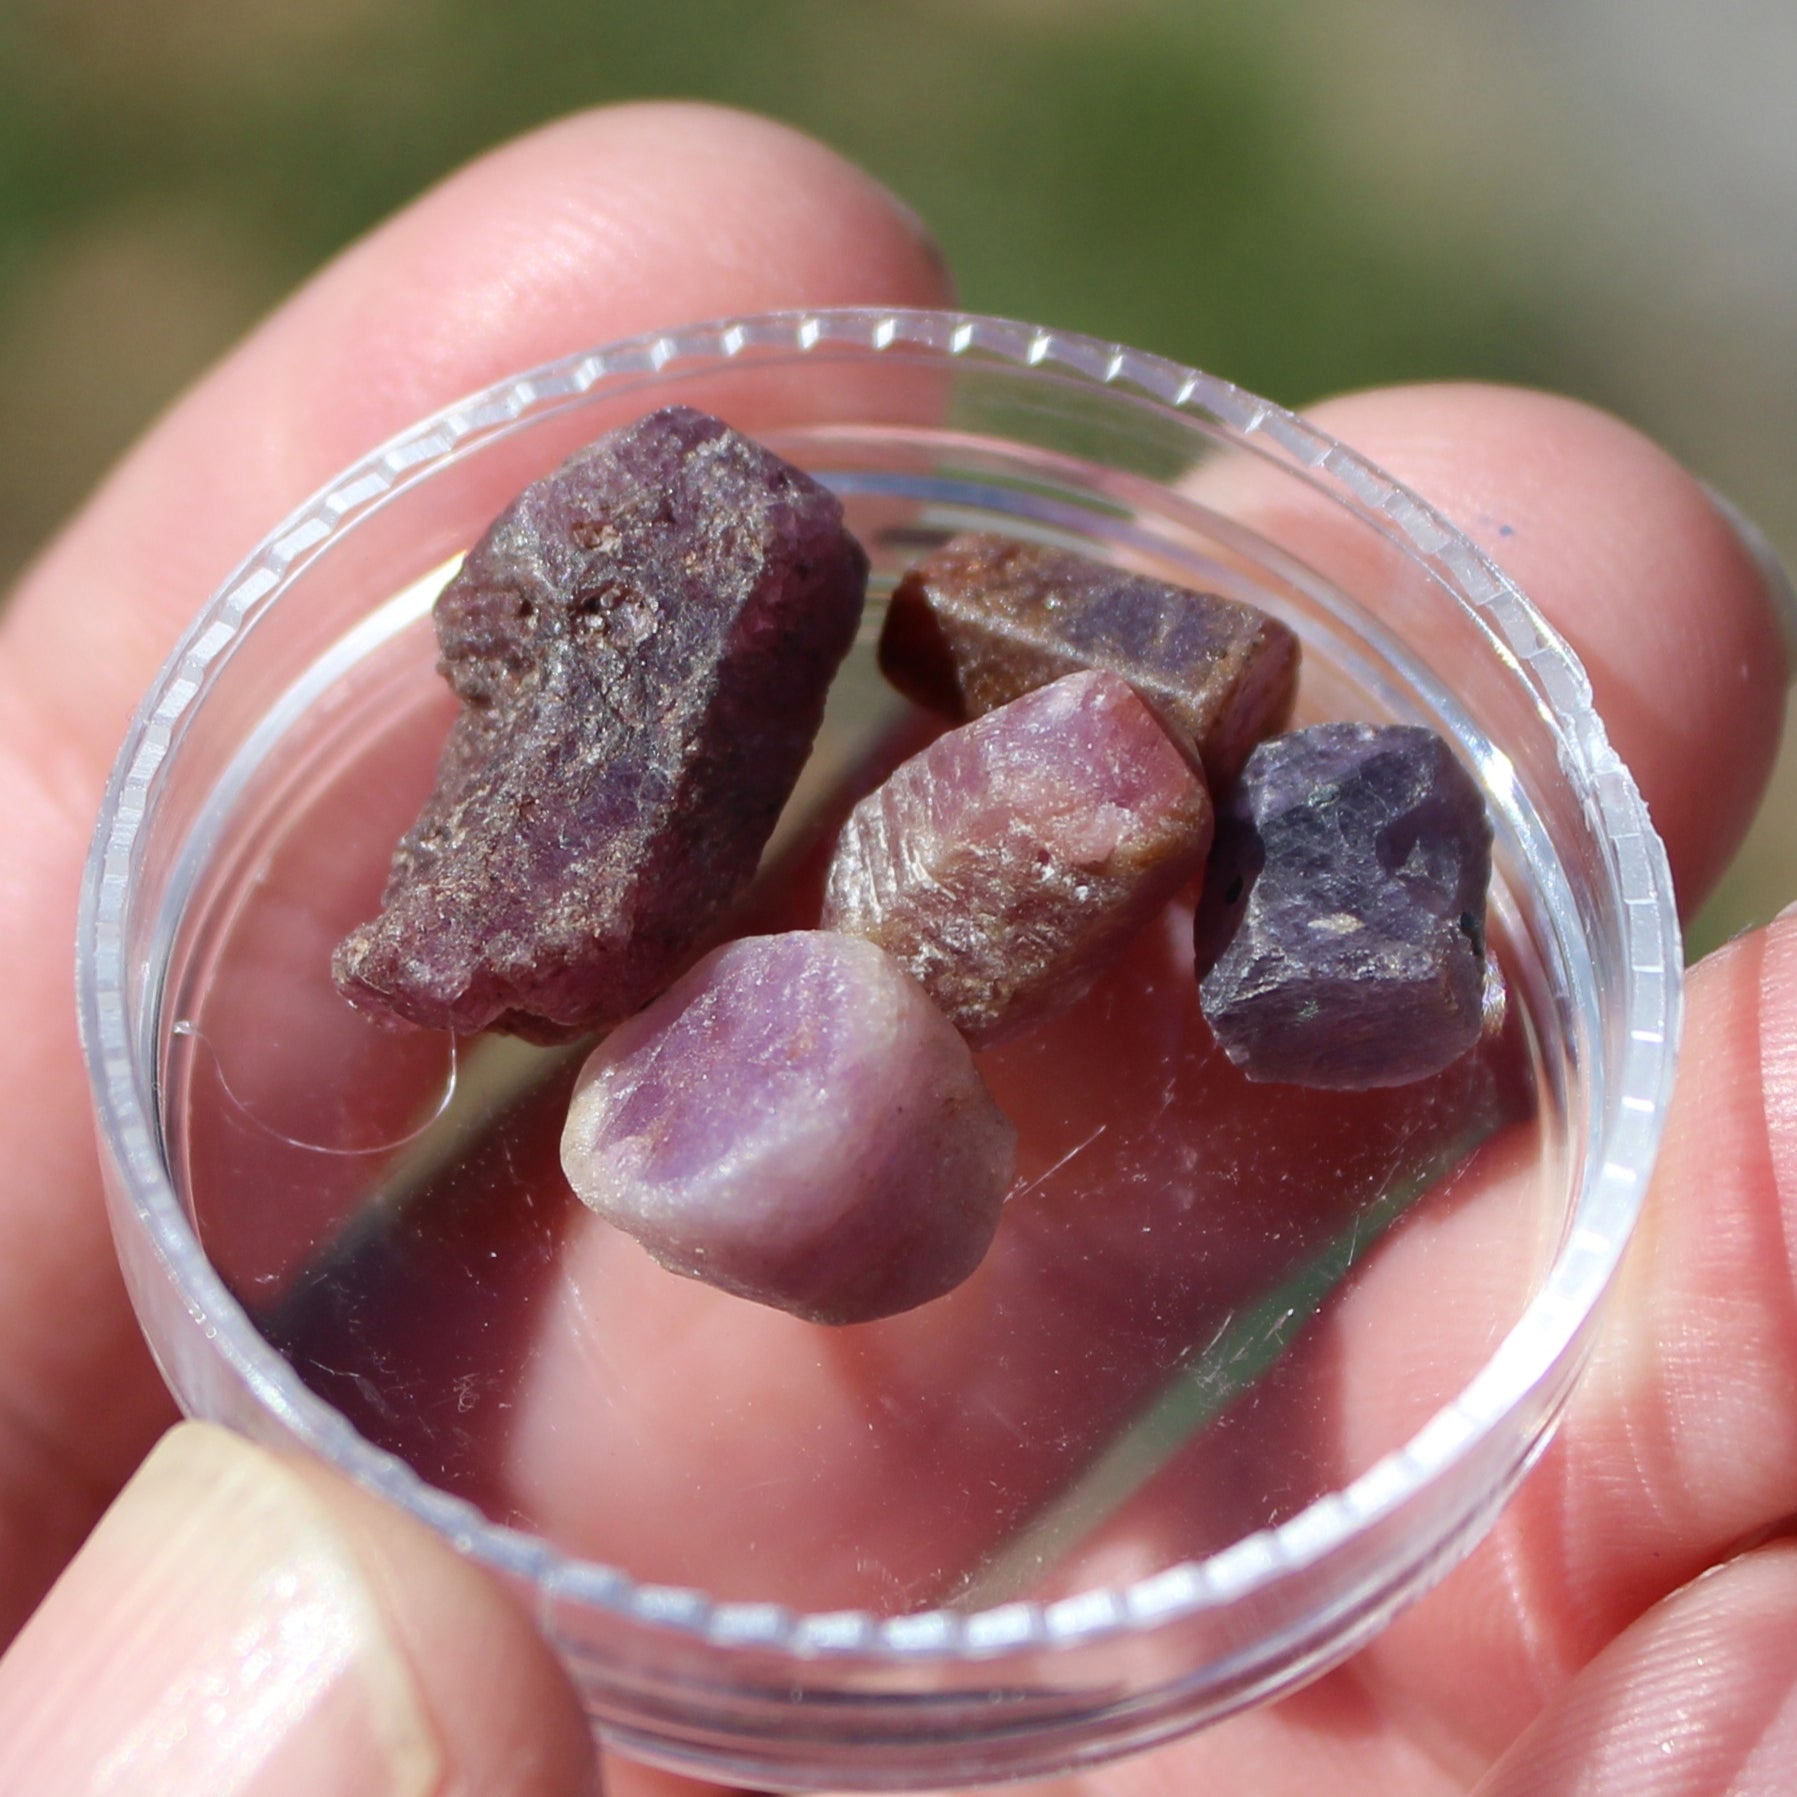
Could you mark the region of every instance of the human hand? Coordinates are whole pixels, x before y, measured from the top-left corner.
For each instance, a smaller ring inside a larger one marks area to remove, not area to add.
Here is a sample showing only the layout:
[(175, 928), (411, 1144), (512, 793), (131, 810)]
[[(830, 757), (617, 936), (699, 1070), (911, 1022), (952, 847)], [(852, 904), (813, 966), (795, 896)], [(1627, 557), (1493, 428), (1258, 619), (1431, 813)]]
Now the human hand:
[[(124, 1304), (102, 1218), (61, 948), (104, 772), (131, 706), (187, 617), (243, 549), (326, 476), (415, 416), (510, 369), (653, 324), (784, 304), (941, 304), (944, 277), (911, 223), (852, 172), (788, 132), (695, 109), (633, 108), (560, 126), (470, 169), (326, 272), (160, 426), (27, 577), (0, 632), (0, 803), (20, 845), (0, 889), (14, 1019), (0, 1056), (28, 1103), (0, 1119), (9, 1250), (0, 1291), (1, 1627), (17, 1627), (169, 1414)], [(1725, 950), (1693, 977), (1684, 1074), (1649, 1223), (1598, 1358), (1553, 1451), (1475, 1558), (1362, 1656), (1310, 1690), (1160, 1753), (1053, 1787), (1114, 1797), (1209, 1788), (1437, 1793), (1489, 1774), (1491, 1791), (1723, 1789), (1749, 1751), (1797, 1778), (1797, 1555), (1757, 1539), (1797, 1509), (1797, 1398), (1790, 1381), (1797, 1201), (1797, 923)], [(503, 1595), (434, 1541), (324, 1474), (190, 1426), (164, 1444), (0, 1666), (0, 1788), (22, 1792), (112, 1789), (572, 1792), (586, 1776), (582, 1724), (561, 1678)], [(1764, 576), (1696, 484), (1622, 426), (1563, 401), (1477, 389), (1426, 389), (1337, 400), (1314, 415), (1479, 535), (1585, 656), (1606, 719), (1665, 833), (1686, 908), (1699, 900), (1739, 841), (1776, 738), (1786, 664)], [(674, 1788), (650, 1774), (615, 1768), (613, 1790)]]
[[(859, 173), (787, 129), (701, 107), (638, 106), (577, 118), (485, 158), (337, 260), (165, 418), (26, 575), (0, 624), (0, 807), (10, 838), (0, 877), (0, 963), (7, 967), (0, 1072), (14, 1093), (0, 1128), (0, 1640), (11, 1639), (174, 1414), (131, 1318), (106, 1229), (70, 998), (69, 944), (82, 865), (107, 770), (135, 702), (191, 614), (255, 539), (345, 463), (452, 397), (567, 350), (678, 320), (794, 304), (941, 304), (947, 291), (938, 256), (912, 217)], [(171, 1435), (0, 1667), (0, 1792), (305, 1792), (564, 1793), (585, 1788), (586, 1730), (569, 1691), (508, 1599), (437, 1546), (341, 1488), (205, 1429)]]

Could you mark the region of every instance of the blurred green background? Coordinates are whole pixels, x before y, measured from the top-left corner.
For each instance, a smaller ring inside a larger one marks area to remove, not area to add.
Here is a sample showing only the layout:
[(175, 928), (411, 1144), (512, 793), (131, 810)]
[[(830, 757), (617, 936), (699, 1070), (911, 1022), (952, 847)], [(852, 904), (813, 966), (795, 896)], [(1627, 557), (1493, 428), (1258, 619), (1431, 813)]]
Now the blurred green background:
[[(1141, 345), (1198, 364), (1295, 406), (1334, 389), (1394, 380), (1464, 375), (1553, 385), (1607, 405), (1658, 436), (1797, 555), (1797, 13), (1785, 0), (1544, 0), (1502, 9), (1467, 0), (1296, 0), (1265, 7), (1144, 0), (521, 0), (0, 0), (0, 587), (165, 401), (322, 259), (434, 178), (499, 139), (569, 109), (626, 96), (695, 95), (766, 111), (818, 134), (870, 168), (930, 219), (958, 272), (964, 303)], [(1765, 818), (1693, 945), (1706, 946), (1797, 896), (1797, 756), (1788, 753)]]

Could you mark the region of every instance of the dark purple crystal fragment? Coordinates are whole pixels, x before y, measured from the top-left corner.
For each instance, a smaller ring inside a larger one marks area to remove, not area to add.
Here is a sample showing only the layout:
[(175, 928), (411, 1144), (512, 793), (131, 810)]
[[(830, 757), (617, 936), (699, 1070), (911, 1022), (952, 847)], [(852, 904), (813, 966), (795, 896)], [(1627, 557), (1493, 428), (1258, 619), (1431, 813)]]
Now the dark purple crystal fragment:
[(1441, 738), (1421, 727), (1326, 724), (1271, 739), (1250, 755), (1232, 797), (1221, 807), (1196, 930), (1203, 1012), (1228, 1056), (1252, 1079), (1345, 1090), (1404, 1084), (1437, 1072), (1474, 1045), (1480, 1035), (1485, 977), (1484, 917), (1492, 832), (1480, 791)]
[(562, 1040), (630, 1015), (660, 991), (749, 878), (810, 750), (831, 678), (853, 639), (863, 604), (867, 564), (832, 495), (808, 476), (709, 416), (672, 406), (602, 438), (524, 493), (494, 522), (435, 605), (442, 671), (462, 701), (430, 800), (396, 851), (380, 917), (351, 933), (335, 954), (333, 975), (351, 1002), (432, 1027), (468, 1033), (492, 1026), (543, 1041)]
[(564, 1172), (582, 1201), (640, 1242), (668, 1269), (820, 1323), (844, 1324), (894, 1314), (942, 1295), (973, 1273), (992, 1241), (1013, 1173), (1016, 1133), (994, 1104), (961, 1037), (894, 960), (870, 943), (825, 931), (740, 939), (707, 956), (648, 1008), (619, 1027), (591, 1055), (578, 1082), (561, 1143)]
[(1106, 669), (1127, 681), (1166, 724), (1197, 750), (1213, 792), (1228, 786), (1255, 743), (1282, 727), (1291, 709), (1298, 665), (1298, 643), (1292, 631), (1255, 607), (1137, 575), (1063, 550), (983, 533), (955, 537), (907, 572), (892, 595), (879, 649), (881, 668), (896, 687), (919, 704), (958, 720), (975, 717), (1067, 674), (1089, 668)]

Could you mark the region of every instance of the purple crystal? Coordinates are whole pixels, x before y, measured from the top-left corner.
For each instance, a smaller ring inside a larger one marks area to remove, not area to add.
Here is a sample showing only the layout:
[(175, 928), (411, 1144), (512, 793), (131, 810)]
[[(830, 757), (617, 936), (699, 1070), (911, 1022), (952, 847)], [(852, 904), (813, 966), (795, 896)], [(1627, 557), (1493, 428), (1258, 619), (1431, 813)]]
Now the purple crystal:
[(1195, 746), (1213, 789), (1223, 791), (1256, 741), (1281, 727), (1291, 709), (1298, 661), (1298, 641), (1287, 628), (1254, 607), (1146, 578), (1065, 551), (974, 532), (954, 538), (909, 571), (892, 594), (879, 650), (881, 667), (895, 686), (918, 703), (958, 720), (977, 715), (1070, 672), (1098, 666), (1123, 676), (1162, 719)]
[(842, 832), (827, 879), (823, 927), (865, 937), (891, 953), (976, 1047), (1002, 1040), (1076, 1000), (1146, 921), (1201, 870), (1211, 838), (1212, 814), (1208, 791), (1188, 760), (1124, 680), (1093, 670), (1063, 677), (940, 737), (854, 808)]
[(1403, 1084), (1438, 1071), (1474, 1045), (1480, 1034), (1485, 974), (1484, 915), (1492, 832), (1480, 792), (1443, 740), (1425, 728), (1340, 723), (1319, 726), (1272, 739), (1254, 751), (1221, 814), (1196, 927), (1203, 1012), (1228, 1056), (1253, 1079), (1346, 1090)]
[(944, 1294), (971, 1274), (989, 1247), (1012, 1176), (1016, 1133), (994, 1105), (961, 1038), (889, 956), (865, 942), (819, 931), (733, 941), (705, 958), (650, 1007), (621, 1026), (594, 1052), (580, 1075), (562, 1142), (563, 1167), (578, 1196), (672, 1270), (820, 1323), (851, 1323), (901, 1312)]
[(550, 1042), (625, 1018), (661, 990), (751, 874), (810, 748), (831, 677), (854, 637), (863, 601), (867, 559), (844, 528), (838, 500), (802, 472), (703, 413), (672, 406), (599, 440), (518, 498), (474, 548), (435, 606), (442, 670), (463, 703), (427, 806), (396, 851), (381, 915), (341, 944), (332, 971), (350, 1000), (430, 1027), (469, 1032), (492, 1026)]

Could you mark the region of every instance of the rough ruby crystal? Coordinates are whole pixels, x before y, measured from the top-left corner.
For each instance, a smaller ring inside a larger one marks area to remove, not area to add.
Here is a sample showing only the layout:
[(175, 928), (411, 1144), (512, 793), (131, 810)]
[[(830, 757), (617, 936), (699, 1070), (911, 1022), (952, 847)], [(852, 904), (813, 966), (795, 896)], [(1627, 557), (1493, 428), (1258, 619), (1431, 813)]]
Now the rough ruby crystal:
[(866, 556), (845, 529), (837, 499), (809, 477), (711, 417), (673, 406), (599, 440), (517, 498), (474, 548), (435, 606), (442, 670), (462, 702), (430, 800), (396, 851), (380, 917), (349, 935), (333, 961), (338, 986), (355, 1004), (462, 1033), (494, 1026), (548, 1042), (625, 1018), (659, 992), (750, 876), (810, 748), (831, 677), (854, 637), (865, 594)]
[(1254, 743), (1282, 726), (1290, 712), (1298, 662), (1298, 641), (1287, 628), (1254, 607), (1132, 574), (1069, 552), (981, 533), (958, 536), (908, 571), (892, 595), (879, 650), (881, 668), (902, 692), (928, 708), (958, 719), (975, 716), (1069, 672), (1097, 666), (1118, 674), (1195, 747), (1215, 791), (1230, 783)]
[(827, 879), (823, 926), (867, 938), (894, 955), (976, 1047), (1001, 1040), (1076, 1000), (1140, 927), (1202, 869), (1212, 830), (1210, 795), (1189, 761), (1125, 681), (1108, 672), (1088, 671), (1057, 680), (940, 737), (853, 809), (840, 837)]
[(1492, 833), (1480, 791), (1440, 737), (1423, 728), (1338, 722), (1275, 737), (1255, 750), (1220, 815), (1196, 927), (1202, 1009), (1222, 1047), (1250, 1078), (1346, 1090), (1402, 1084), (1438, 1071), (1474, 1045), (1480, 1034), (1485, 975), (1484, 915)]
[(563, 1167), (578, 1196), (672, 1270), (818, 1322), (844, 1324), (904, 1311), (953, 1289), (977, 1267), (993, 1237), (1014, 1167), (1015, 1132), (990, 1099), (963, 1040), (892, 960), (871, 944), (821, 931), (733, 941), (705, 958), (647, 1009), (618, 1028), (594, 1052), (580, 1075), (562, 1142)]

